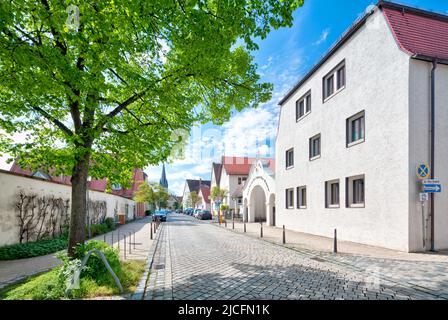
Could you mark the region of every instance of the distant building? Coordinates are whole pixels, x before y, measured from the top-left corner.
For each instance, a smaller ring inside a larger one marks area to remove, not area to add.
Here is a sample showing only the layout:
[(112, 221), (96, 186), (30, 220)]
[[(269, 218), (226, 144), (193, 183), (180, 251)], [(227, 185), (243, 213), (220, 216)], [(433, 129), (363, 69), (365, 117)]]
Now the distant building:
[(197, 180), (193, 179), (187, 179), (185, 183), (182, 199), (182, 206), (184, 209), (189, 208), (189, 203), (188, 205), (189, 197), (189, 196), (191, 192), (195, 192), (199, 195), (202, 186), (203, 187), (208, 187), (210, 188), (211, 181), (198, 179)]
[[(24, 175), (71, 186), (71, 176), (57, 175), (52, 174), (52, 169), (47, 173), (40, 170), (33, 172), (27, 169), (21, 168), (15, 160), (9, 172)], [(134, 169), (133, 176), (131, 182), (131, 187), (127, 189), (118, 184), (112, 184), (110, 193), (116, 195), (124, 197), (132, 200), (141, 183), (147, 181), (147, 176), (142, 169)], [(88, 188), (93, 191), (106, 192), (107, 184), (107, 180), (105, 177), (104, 179), (88, 181)], [(136, 217), (145, 217), (146, 203), (136, 203), (135, 214)]]
[[(253, 163), (258, 159), (256, 158), (229, 156), (223, 156), (221, 159), (221, 163), (213, 163), (211, 179), (212, 182), (211, 187), (217, 186), (228, 191), (227, 195), (222, 202), (224, 204), (229, 205), (230, 211), (232, 211), (238, 216), (242, 215), (243, 211), (243, 189), (249, 175)], [(272, 164), (273, 169), (273, 159), (260, 159)], [(216, 209), (212, 203), (213, 210), (218, 210)]]

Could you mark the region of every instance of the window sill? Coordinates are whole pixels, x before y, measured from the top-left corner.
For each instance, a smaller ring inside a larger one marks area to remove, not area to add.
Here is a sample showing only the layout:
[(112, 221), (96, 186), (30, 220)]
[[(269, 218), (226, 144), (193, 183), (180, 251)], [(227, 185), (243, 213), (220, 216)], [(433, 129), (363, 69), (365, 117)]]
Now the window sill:
[(326, 98), (323, 99), (323, 103), (325, 103), (329, 100), (331, 99), (339, 93), (345, 89), (345, 86), (342, 87), (336, 91), (331, 95)]
[(321, 158), (321, 155), (317, 155), (319, 156), (315, 156), (309, 159), (309, 161), (313, 161), (318, 159)]
[(292, 207), (287, 207), (288, 210), (294, 209), (293, 205)]
[(365, 141), (364, 137), (363, 139), (360, 139), (356, 141), (350, 142), (352, 143), (347, 144), (347, 148), (351, 148), (350, 147), (366, 142)]
[(336, 209), (340, 208), (340, 207), (339, 203), (338, 205), (329, 205), (328, 204), (327, 209)]
[(353, 208), (365, 208), (365, 204), (363, 203), (359, 203), (361, 204), (350, 204), (350, 206), (348, 207)]
[(299, 206), (298, 209), (307, 209), (307, 207), (305, 206)]
[(294, 168), (294, 166), (290, 166), (285, 168), (287, 169), (285, 170), (290, 170)]
[(312, 112), (310, 111), (306, 113), (302, 116), (296, 119), (296, 122), (298, 122), (305, 118), (306, 117)]

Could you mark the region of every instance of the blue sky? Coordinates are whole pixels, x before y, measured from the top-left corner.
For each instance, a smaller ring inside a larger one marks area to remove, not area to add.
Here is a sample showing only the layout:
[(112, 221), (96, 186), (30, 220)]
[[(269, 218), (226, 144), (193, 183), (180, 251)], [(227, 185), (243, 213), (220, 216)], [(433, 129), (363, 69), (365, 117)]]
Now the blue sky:
[[(369, 5), (376, 4), (377, 0), (305, 0), (305, 4), (294, 13), (294, 25), (290, 28), (285, 28), (271, 32), (265, 40), (258, 42), (260, 49), (253, 53), (262, 81), (274, 83), (274, 89), (271, 101), (254, 109), (247, 109), (239, 113), (235, 113), (228, 122), (221, 126), (216, 126), (208, 124), (193, 128), (190, 137), (190, 142), (184, 149), (184, 159), (174, 161), (166, 165), (167, 176), (170, 190), (176, 194), (182, 194), (185, 178), (195, 178), (210, 179), (212, 162), (218, 161), (223, 153), (229, 156), (254, 156), (258, 153), (264, 157), (275, 157), (275, 137), (277, 129), (278, 111), (277, 103), (282, 97), (329, 49), (332, 44), (337, 41), (344, 31), (352, 25), (355, 20), (361, 16)], [(448, 14), (448, 0), (401, 0), (400, 3), (442, 13)], [(159, 181), (161, 173), (161, 165), (144, 169), (151, 181)], [(9, 169), (10, 165), (5, 165), (5, 157), (0, 157), (0, 169)], [(17, 140), (22, 140), (25, 136), (18, 136)]]
[[(264, 40), (258, 42), (260, 48), (254, 55), (262, 81), (274, 83), (273, 100), (255, 109), (247, 109), (239, 113), (235, 113), (230, 120), (222, 126), (207, 124), (193, 129), (190, 138), (190, 142), (185, 148), (184, 153), (185, 157), (181, 160), (176, 160), (166, 165), (167, 175), (170, 190), (178, 195), (182, 194), (185, 178), (195, 178), (210, 179), (212, 162), (218, 161), (223, 153), (229, 156), (255, 156), (258, 152), (261, 156), (270, 157), (275, 157), (275, 136), (277, 128), (278, 112), (277, 103), (281, 98), (328, 50), (331, 46), (355, 20), (361, 16), (370, 5), (376, 4), (377, 0), (305, 0), (305, 4), (294, 13), (294, 26), (274, 31)], [(444, 0), (402, 0), (400, 3), (442, 13), (448, 13), (448, 2)], [(145, 170), (151, 181), (158, 181), (161, 173), (161, 167), (150, 167)]]

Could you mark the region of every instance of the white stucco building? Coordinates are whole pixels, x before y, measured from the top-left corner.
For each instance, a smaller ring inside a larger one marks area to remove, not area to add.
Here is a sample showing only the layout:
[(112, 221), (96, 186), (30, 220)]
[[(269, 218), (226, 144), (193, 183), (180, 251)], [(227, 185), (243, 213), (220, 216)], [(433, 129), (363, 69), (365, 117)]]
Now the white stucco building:
[[(448, 145), (445, 141), (448, 133), (448, 16), (381, 1), (376, 7), (353, 25), (314, 68), (282, 99), (276, 148), (276, 225), (316, 235), (331, 236), (337, 227), (339, 239), (405, 251), (420, 251), (430, 249), (432, 240), (435, 249), (448, 249)], [(416, 175), (416, 166), (422, 162), (431, 165), (433, 176), (442, 182), (443, 192), (434, 195), (434, 220), (431, 222), (431, 201), (427, 202), (423, 210), (419, 198), (421, 184)], [(431, 132), (434, 133), (434, 157), (431, 156)], [(433, 115), (434, 127), (430, 126)]]
[(246, 182), (243, 188), (242, 195), (243, 193), (244, 220), (250, 222), (265, 222), (271, 226), (275, 226), (275, 163), (274, 159), (257, 159), (252, 165)]
[[(195, 179), (187, 179), (185, 183), (182, 198), (182, 207), (184, 210), (188, 208), (191, 208), (191, 203), (189, 203), (189, 199), (191, 191), (192, 192), (196, 192), (198, 195), (203, 194), (201, 191), (202, 188), (210, 188), (210, 182), (209, 180)], [(202, 208), (202, 202), (201, 204), (196, 207), (198, 208)]]

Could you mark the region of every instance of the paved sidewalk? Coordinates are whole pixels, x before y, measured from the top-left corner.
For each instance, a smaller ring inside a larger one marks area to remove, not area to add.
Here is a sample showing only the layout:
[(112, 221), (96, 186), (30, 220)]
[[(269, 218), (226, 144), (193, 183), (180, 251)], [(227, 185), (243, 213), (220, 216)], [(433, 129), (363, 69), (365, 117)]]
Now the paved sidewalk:
[[(112, 244), (116, 248), (120, 247), (120, 257), (124, 260), (126, 247), (126, 259), (146, 260), (150, 248), (153, 240), (150, 240), (150, 225), (151, 219), (148, 217), (143, 218), (119, 227), (118, 229), (103, 235), (98, 236), (92, 239), (99, 240), (106, 240), (107, 244)], [(61, 264), (60, 260), (56, 258), (56, 253), (48, 255), (24, 259), (5, 261), (0, 261), (0, 288), (21, 280), (29, 276), (44, 272)], [(129, 248), (129, 234), (132, 234), (131, 241), (131, 248)], [(126, 236), (126, 246), (124, 246), (124, 236)], [(121, 238), (118, 242), (118, 236)], [(134, 232), (135, 234), (135, 242), (134, 239)]]
[[(374, 258), (413, 261), (448, 262), (448, 251), (433, 253), (428, 252), (424, 253), (409, 253), (356, 243), (338, 240), (337, 246), (338, 253), (345, 254), (361, 255)], [(303, 250), (320, 251), (324, 253), (333, 253), (333, 238), (330, 238), (303, 233), (286, 229), (285, 236), (287, 246)], [(269, 241), (276, 243), (282, 244), (282, 228), (269, 226), (263, 223), (263, 239)], [(246, 223), (246, 235), (251, 236), (260, 237), (260, 223)], [(232, 229), (232, 221), (227, 219), (227, 229), (231, 229), (236, 232), (244, 233), (244, 223), (235, 221), (235, 230)], [(218, 225), (216, 220), (211, 223)], [(223, 222), (221, 227), (226, 227)]]

